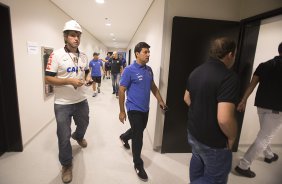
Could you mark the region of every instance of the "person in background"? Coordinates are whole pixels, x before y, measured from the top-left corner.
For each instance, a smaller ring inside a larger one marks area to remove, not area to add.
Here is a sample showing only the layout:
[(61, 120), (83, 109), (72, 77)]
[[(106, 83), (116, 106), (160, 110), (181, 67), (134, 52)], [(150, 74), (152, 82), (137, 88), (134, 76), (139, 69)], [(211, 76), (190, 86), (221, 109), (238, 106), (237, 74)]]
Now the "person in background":
[[(92, 86), (94, 93), (93, 92), (93, 96), (94, 98), (97, 94), (97, 91), (100, 93), (101, 81), (102, 72), (105, 73), (103, 67), (103, 61), (99, 59), (99, 53), (95, 52), (94, 51), (93, 58), (89, 63), (89, 67), (91, 71), (91, 76), (93, 81)], [(96, 91), (96, 82), (98, 85), (97, 89)]]
[(109, 59), (110, 61), (111, 55), (110, 53), (107, 53), (107, 57), (104, 59), (106, 60), (105, 64), (104, 68), (105, 66), (105, 72), (103, 78), (107, 77), (106, 78), (106, 79), (110, 79), (111, 73), (111, 65), (109, 61), (108, 63)]
[(237, 108), (238, 111), (244, 111), (246, 107), (247, 100), (250, 95), (253, 91), (255, 87), (259, 84), (256, 94), (255, 101), (254, 105), (257, 106), (257, 112), (259, 117), (260, 129), (254, 142), (249, 148), (239, 163), (235, 168), (235, 171), (241, 175), (251, 178), (255, 177), (256, 175), (250, 168), (250, 166), (260, 153), (264, 152), (263, 153), (265, 157), (264, 160), (267, 163), (271, 163), (278, 160), (278, 155), (272, 151), (269, 145), (271, 141), (274, 136), (282, 126), (282, 59), (282, 41), (278, 47), (278, 51), (279, 55), (270, 60), (260, 64), (256, 69), (249, 85), (245, 92), (243, 97)]
[(122, 63), (123, 68), (127, 67), (126, 66), (126, 60), (121, 53), (120, 55), (119, 53), (119, 58)]
[(236, 74), (230, 69), (234, 65), (236, 50), (236, 43), (229, 38), (222, 37), (214, 40), (211, 45), (210, 52), (210, 56), (209, 60), (192, 71), (188, 79), (184, 96), (185, 103), (189, 106), (188, 117), (188, 141), (192, 148), (192, 157), (190, 163), (190, 180), (191, 184), (202, 183), (209, 183), (226, 184), (228, 180), (228, 175), (231, 170), (232, 160), (232, 152), (231, 150), (237, 134), (237, 122), (235, 118), (235, 108), (238, 101), (239, 89), (239, 80)]
[[(50, 56), (46, 67), (45, 78), (46, 83), (54, 86), (55, 100), (54, 104), (55, 116), (57, 124), (57, 133), (59, 149), (59, 160), (62, 166), (62, 180), (64, 183), (68, 183), (72, 181), (72, 148), (70, 142), (70, 136), (83, 148), (87, 147), (87, 143), (84, 138), (89, 122), (89, 108), (85, 92), (86, 90), (84, 84), (89, 82), (91, 78), (89, 74), (88, 61), (86, 54), (85, 54), (78, 49), (82, 32), (80, 25), (75, 20), (71, 20), (66, 22), (63, 31), (65, 47), (54, 51)], [(76, 125), (76, 129), (71, 135), (71, 125), (72, 117)]]
[(123, 68), (122, 66), (122, 62), (119, 60), (117, 51), (114, 51), (113, 53), (113, 57), (108, 60), (108, 61), (111, 65), (111, 73), (112, 81), (113, 93), (111, 94), (116, 94), (116, 98), (118, 98), (118, 94), (119, 86), (120, 79)]
[(132, 139), (132, 152), (133, 156), (134, 168), (139, 178), (144, 181), (148, 181), (148, 177), (144, 169), (144, 164), (141, 158), (141, 153), (143, 142), (143, 132), (147, 124), (149, 111), (150, 93), (151, 91), (153, 93), (162, 109), (166, 109), (166, 106), (161, 96), (157, 87), (154, 82), (152, 69), (147, 64), (149, 61), (150, 54), (149, 45), (144, 42), (139, 42), (135, 47), (134, 52), (136, 57), (136, 61), (131, 65), (125, 68), (121, 78), (119, 90), (119, 102), (120, 110), (119, 119), (123, 124), (126, 119), (126, 114), (124, 106), (125, 98), (125, 91), (127, 94), (126, 105), (128, 117), (130, 124), (131, 128), (124, 133), (120, 135), (120, 139), (125, 149), (130, 149), (128, 142), (128, 140)]

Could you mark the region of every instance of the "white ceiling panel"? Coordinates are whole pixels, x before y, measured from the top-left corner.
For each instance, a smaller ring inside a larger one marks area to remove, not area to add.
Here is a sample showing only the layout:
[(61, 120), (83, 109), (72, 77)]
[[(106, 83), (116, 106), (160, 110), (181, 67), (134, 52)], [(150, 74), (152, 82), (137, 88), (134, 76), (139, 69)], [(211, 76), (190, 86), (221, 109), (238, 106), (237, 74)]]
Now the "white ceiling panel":
[[(95, 0), (49, 0), (61, 9), (67, 14), (74, 19), (78, 21), (80, 25), (88, 31), (96, 38), (103, 43), (106, 47), (127, 48), (129, 42), (133, 36), (146, 13), (150, 6), (153, 0), (105, 0), (105, 4), (97, 4)], [(106, 17), (111, 24), (111, 26), (106, 26)], [(111, 35), (113, 32), (114, 36)], [(115, 38), (117, 40), (112, 40)]]

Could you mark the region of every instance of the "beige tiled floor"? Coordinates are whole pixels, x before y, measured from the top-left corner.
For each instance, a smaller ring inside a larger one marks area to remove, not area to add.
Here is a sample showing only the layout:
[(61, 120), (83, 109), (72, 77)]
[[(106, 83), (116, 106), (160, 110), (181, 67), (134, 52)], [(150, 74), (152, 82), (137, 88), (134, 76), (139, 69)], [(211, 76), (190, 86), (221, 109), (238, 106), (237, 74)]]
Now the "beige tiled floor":
[[(95, 98), (91, 97), (91, 87), (89, 91), (90, 119), (90, 124), (86, 135), (89, 145), (86, 149), (82, 149), (72, 140), (74, 160), (74, 175), (72, 184), (138, 184), (143, 182), (138, 179), (133, 168), (131, 151), (124, 150), (118, 138), (121, 133), (129, 127), (128, 123), (123, 126), (118, 120), (118, 101), (111, 93), (111, 80), (104, 80), (102, 86), (102, 92)], [(60, 176), (60, 166), (57, 156), (58, 153), (56, 131), (56, 123), (52, 122), (37, 136), (27, 145), (22, 153), (7, 153), (0, 157), (0, 184), (62, 184)], [(148, 184), (185, 184), (189, 183), (189, 179), (188, 171), (191, 154), (163, 154), (153, 151), (146, 130), (144, 136), (144, 145), (142, 155), (149, 178)], [(273, 164), (267, 164), (263, 162), (263, 158), (260, 157), (253, 163), (252, 168), (257, 174), (256, 178), (250, 179), (238, 176), (231, 171), (228, 184), (282, 184), (282, 158)], [(245, 151), (247, 147), (240, 146), (238, 152), (234, 153), (233, 168)], [(282, 157), (282, 147), (277, 146), (273, 148), (278, 155)]]

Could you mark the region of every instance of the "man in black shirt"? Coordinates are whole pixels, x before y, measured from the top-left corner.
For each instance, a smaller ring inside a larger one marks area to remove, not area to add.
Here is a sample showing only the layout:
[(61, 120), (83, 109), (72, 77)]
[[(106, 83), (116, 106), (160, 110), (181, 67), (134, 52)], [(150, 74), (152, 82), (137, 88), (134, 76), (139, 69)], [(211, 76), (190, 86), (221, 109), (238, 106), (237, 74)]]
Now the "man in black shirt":
[(123, 70), (122, 61), (120, 61), (118, 57), (118, 54), (115, 50), (113, 53), (113, 57), (108, 60), (108, 61), (111, 65), (111, 74), (112, 80), (113, 94), (116, 94), (116, 98), (118, 98), (118, 95), (119, 83), (122, 71)]
[(257, 106), (257, 110), (259, 118), (260, 125), (260, 129), (257, 136), (256, 140), (254, 142), (249, 148), (242, 159), (240, 160), (239, 164), (235, 169), (238, 173), (244, 176), (252, 178), (255, 177), (255, 173), (250, 170), (250, 166), (253, 160), (263, 151), (265, 157), (264, 162), (270, 163), (278, 160), (278, 154), (273, 153), (269, 145), (271, 140), (276, 133), (282, 126), (282, 60), (282, 41), (278, 47), (279, 56), (275, 56), (274, 58), (266, 62), (259, 64), (254, 73), (250, 83), (241, 101), (238, 106), (237, 110), (241, 111), (245, 110), (247, 100), (250, 95), (253, 91), (257, 84), (259, 84), (256, 94), (255, 101), (255, 106)]
[(235, 61), (236, 43), (228, 38), (223, 37), (213, 40), (210, 51), (210, 59), (205, 63), (195, 69), (189, 76), (185, 93), (184, 100), (189, 107), (188, 118), (188, 139), (189, 143), (192, 147), (192, 157), (190, 163), (190, 179), (191, 183), (218, 183), (222, 184), (227, 183), (229, 173), (231, 169), (232, 159), (232, 154), (231, 149), (235, 140), (237, 132), (237, 123), (234, 114), (239, 91), (239, 81), (236, 74), (230, 70)]

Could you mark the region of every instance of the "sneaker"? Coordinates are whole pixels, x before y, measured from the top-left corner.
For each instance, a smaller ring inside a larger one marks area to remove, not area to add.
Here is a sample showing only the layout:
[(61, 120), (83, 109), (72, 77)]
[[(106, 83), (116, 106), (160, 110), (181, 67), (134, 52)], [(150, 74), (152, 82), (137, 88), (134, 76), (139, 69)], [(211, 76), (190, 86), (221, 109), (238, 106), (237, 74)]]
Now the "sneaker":
[(65, 183), (70, 183), (72, 180), (72, 164), (71, 164), (67, 166), (62, 166), (62, 174), (61, 178), (62, 176), (62, 181)]
[(70, 136), (75, 140), (76, 140), (79, 145), (84, 148), (88, 147), (87, 146), (87, 141), (85, 139), (79, 140), (78, 141), (74, 135), (76, 135), (74, 133)]
[(276, 153), (272, 153), (275, 155), (273, 157), (269, 159), (270, 158), (264, 158), (264, 162), (270, 163), (274, 161), (277, 161), (279, 157), (278, 156)]
[(98, 89), (98, 93), (100, 93), (100, 87), (96, 88)]
[(147, 181), (148, 179), (148, 177), (143, 167), (135, 167), (137, 166), (134, 167), (137, 175), (138, 175), (139, 179), (141, 179), (143, 181)]
[(235, 169), (236, 172), (243, 176), (250, 178), (254, 178), (256, 175), (253, 171), (249, 170), (251, 169), (249, 168), (245, 170), (246, 169), (241, 169), (240, 167), (236, 166)]
[(96, 97), (98, 95), (95, 93), (93, 93), (92, 97)]
[(115, 92), (112, 92), (112, 94), (115, 94)]
[(120, 135), (120, 139), (122, 143), (124, 148), (126, 149), (130, 149), (130, 144), (129, 146), (128, 140), (123, 139), (122, 136), (123, 135)]

